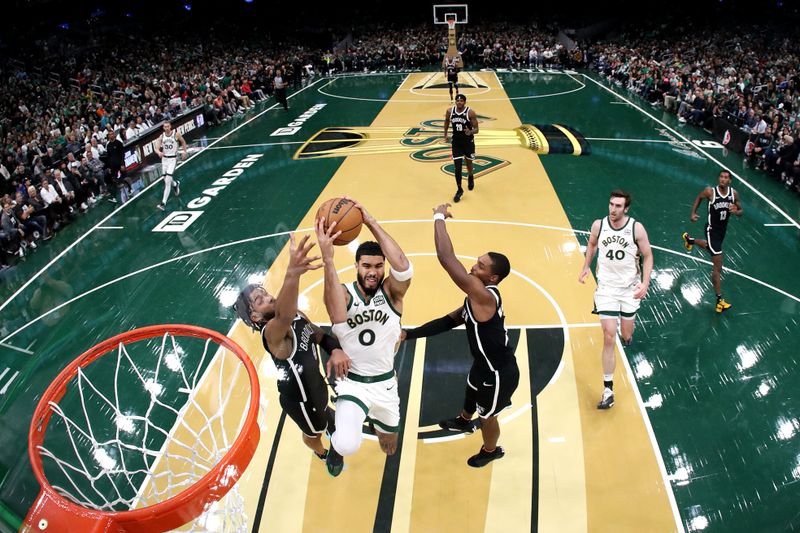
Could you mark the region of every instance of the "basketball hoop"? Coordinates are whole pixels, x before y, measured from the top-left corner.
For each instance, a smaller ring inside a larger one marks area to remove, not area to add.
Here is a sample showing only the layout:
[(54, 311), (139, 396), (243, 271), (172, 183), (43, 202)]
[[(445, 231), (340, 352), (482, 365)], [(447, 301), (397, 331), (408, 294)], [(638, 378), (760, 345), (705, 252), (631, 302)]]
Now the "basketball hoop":
[(185, 531), (248, 531), (242, 499), (234, 487), (255, 453), (260, 435), (257, 419), (260, 393), (256, 370), (244, 350), (228, 337), (207, 329), (188, 325), (158, 325), (133, 330), (108, 339), (79, 356), (56, 377), (37, 405), (29, 432), (29, 458), (42, 491), (29, 512), (21, 532), (164, 532), (198, 519)]
[(450, 30), (455, 30), (457, 22), (457, 18), (455, 14), (450, 15), (449, 13), (446, 17), (445, 21), (448, 26), (449, 31)]

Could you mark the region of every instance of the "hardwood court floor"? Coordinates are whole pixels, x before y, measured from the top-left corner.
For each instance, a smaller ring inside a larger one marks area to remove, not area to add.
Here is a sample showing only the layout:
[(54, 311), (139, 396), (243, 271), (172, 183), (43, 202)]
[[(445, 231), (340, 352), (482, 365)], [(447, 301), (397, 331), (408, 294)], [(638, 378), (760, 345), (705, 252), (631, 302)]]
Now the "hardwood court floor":
[[(285, 274), (287, 231), (309, 231), (319, 203), (346, 193), (362, 201), (412, 258), (416, 271), (402, 321), (411, 327), (455, 309), (462, 299), (435, 259), (430, 208), (451, 199), (454, 189), (446, 148), (437, 142), (449, 100), (438, 73), (391, 74), (319, 80), (290, 99), (290, 110), (272, 109), (252, 120), (226, 127), (231, 132), (180, 168), (183, 194), (170, 208), (184, 211), (194, 198), (210, 198), (188, 230), (175, 233), (152, 232), (166, 217), (154, 208), (162, 187), (158, 183), (118, 210), (100, 207), (14, 271), (1, 289), (0, 414), (3, 418), (1, 501), (23, 515), (37, 490), (30, 475), (23, 441), (36, 398), (62, 366), (97, 341), (131, 328), (153, 323), (188, 322), (226, 332), (243, 345), (261, 369), (265, 424), (258, 452), (240, 483), (254, 531), (787, 531), (800, 528), (792, 503), (800, 497), (799, 419), (793, 391), (798, 390), (798, 294), (797, 199), (719, 148), (691, 144), (708, 137), (581, 74), (471, 72), (461, 77), (484, 130), (510, 130), (522, 123), (567, 123), (588, 137), (594, 151), (589, 157), (539, 156), (514, 145), (480, 149), (479, 179), (453, 209), (455, 219), (447, 223), (457, 252), (466, 266), (491, 248), (509, 255), (514, 272), (500, 287), (522, 375), (513, 406), (501, 418), (506, 458), (478, 471), (464, 462), (481, 445), (479, 435), (447, 440), (434, 424), (459, 410), (469, 358), (463, 330), (403, 346), (396, 359), (404, 415), (400, 451), (388, 461), (371, 439), (334, 480), (302, 444), (297, 428), (280, 414), (271, 366), (255, 336), (235, 320), (229, 307), (242, 283), (260, 279), (274, 292)], [(631, 349), (618, 346), (617, 405), (599, 413), (601, 332), (591, 311), (593, 284), (577, 284), (588, 227), (606, 212), (609, 190), (623, 186), (635, 195), (631, 215), (645, 223), (655, 248), (655, 272)], [(724, 292), (734, 306), (724, 317), (714, 314), (707, 257), (681, 247), (680, 232), (701, 229), (688, 223), (690, 204), (703, 186), (714, 183), (721, 164), (733, 169), (746, 215), (732, 222), (726, 241)], [(295, 161), (294, 152), (319, 129), (333, 126), (349, 126), (396, 136), (396, 149), (378, 154)], [(319, 271), (303, 277), (301, 306), (315, 321), (326, 322)], [(263, 155), (226, 187), (212, 184), (250, 154)], [(352, 251), (341, 247), (336, 258), (342, 280), (353, 280)], [(293, 135), (271, 135), (313, 107), (316, 111)], [(101, 219), (100, 208), (111, 216), (75, 245), (77, 237)]]

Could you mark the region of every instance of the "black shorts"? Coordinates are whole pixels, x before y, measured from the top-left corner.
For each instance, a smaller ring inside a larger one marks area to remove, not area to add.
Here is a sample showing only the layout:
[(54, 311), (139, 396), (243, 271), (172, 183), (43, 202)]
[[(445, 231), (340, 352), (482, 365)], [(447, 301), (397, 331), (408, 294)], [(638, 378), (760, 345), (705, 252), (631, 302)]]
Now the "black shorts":
[(706, 226), (706, 241), (707, 239), (708, 252), (713, 256), (722, 254), (722, 245), (726, 232)]
[(475, 159), (475, 145), (473, 136), (469, 136), (467, 139), (454, 137), (452, 141), (452, 156), (453, 160), (462, 159), (466, 159), (471, 161)]
[(453, 83), (457, 83), (458, 81), (458, 74), (448, 74), (447, 77), (447, 81)]
[(327, 388), (323, 390), (311, 395), (306, 402), (296, 400), (283, 394), (279, 394), (279, 401), (281, 406), (286, 413), (297, 425), (306, 436), (315, 437), (323, 433), (327, 428), (328, 423), (327, 406)]
[(467, 386), (475, 391), (476, 408), (478, 415), (482, 418), (490, 418), (511, 405), (511, 398), (519, 383), (519, 369), (515, 358), (503, 367), (493, 372), (473, 365), (467, 379)]

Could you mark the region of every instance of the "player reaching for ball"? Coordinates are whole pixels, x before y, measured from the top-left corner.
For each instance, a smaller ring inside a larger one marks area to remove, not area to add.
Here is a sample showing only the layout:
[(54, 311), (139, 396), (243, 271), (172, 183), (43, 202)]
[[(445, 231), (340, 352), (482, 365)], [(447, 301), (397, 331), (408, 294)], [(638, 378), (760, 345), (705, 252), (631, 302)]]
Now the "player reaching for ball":
[[(326, 461), (329, 473), (335, 477), (342, 471), (343, 457), (354, 454), (361, 445), (363, 423), (368, 417), (373, 424), (382, 450), (388, 455), (394, 454), (397, 448), (400, 414), (398, 387), (393, 364), (400, 337), (403, 300), (411, 282), (413, 267), (398, 244), (357, 201), (354, 206), (361, 211), (364, 225), (370, 230), (377, 242), (372, 241), (362, 242), (356, 252), (356, 280), (350, 284), (341, 284), (334, 263), (334, 242), (340, 235), (335, 222), (328, 225), (323, 217), (317, 220), (316, 231), (324, 266), (324, 301), (333, 325), (331, 330), (351, 359), (350, 372), (336, 384), (337, 397), (335, 418), (336, 430), (331, 439), (331, 448)], [(385, 278), (385, 263), (388, 259), (390, 275)]]

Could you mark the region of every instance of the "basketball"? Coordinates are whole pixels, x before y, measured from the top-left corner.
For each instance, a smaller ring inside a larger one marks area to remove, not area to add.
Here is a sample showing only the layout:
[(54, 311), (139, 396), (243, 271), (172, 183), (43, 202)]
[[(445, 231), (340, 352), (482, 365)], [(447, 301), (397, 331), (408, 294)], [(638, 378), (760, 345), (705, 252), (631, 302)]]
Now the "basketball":
[(361, 210), (357, 208), (352, 200), (338, 197), (328, 200), (321, 205), (316, 215), (316, 221), (324, 217), (326, 231), (332, 222), (338, 222), (334, 230), (343, 232), (334, 240), (333, 244), (341, 246), (349, 243), (358, 236), (361, 230), (363, 222), (363, 218)]

